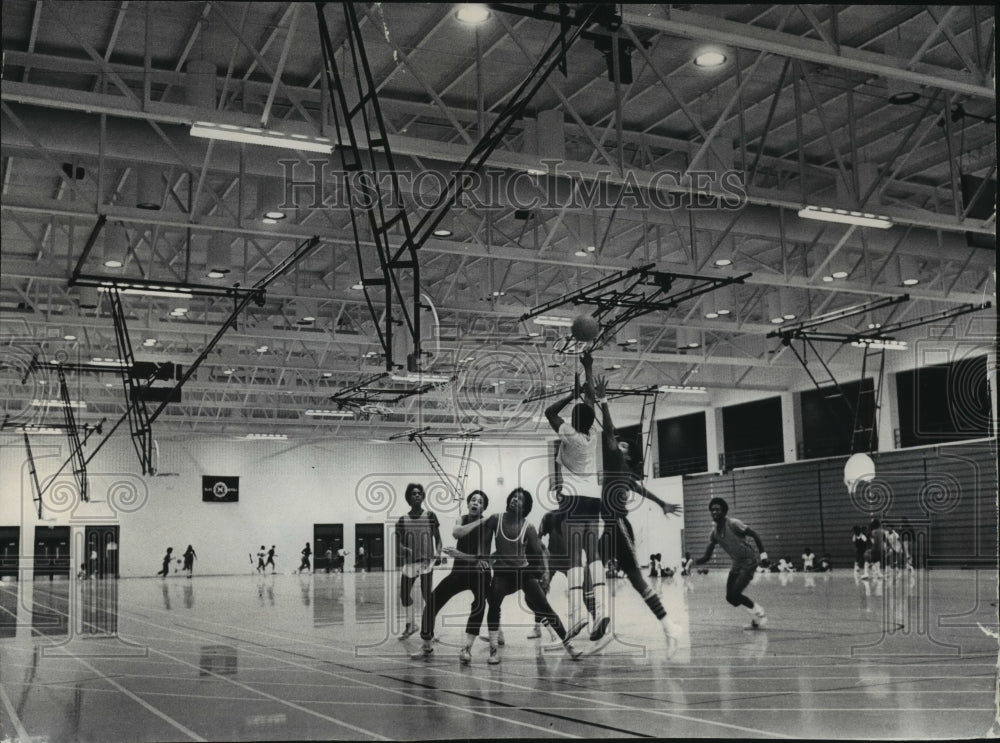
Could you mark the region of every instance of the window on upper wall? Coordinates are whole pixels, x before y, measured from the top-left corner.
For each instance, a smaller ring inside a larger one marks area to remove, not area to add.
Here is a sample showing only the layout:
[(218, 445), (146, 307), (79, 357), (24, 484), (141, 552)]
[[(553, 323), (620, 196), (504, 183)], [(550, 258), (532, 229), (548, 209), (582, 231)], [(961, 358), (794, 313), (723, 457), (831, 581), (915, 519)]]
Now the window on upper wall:
[(944, 364), (927, 366), (896, 374), (897, 400), (899, 415), (899, 447), (908, 447), (967, 439), (990, 437), (992, 409), (987, 371), (987, 356), (978, 356)]
[(874, 380), (867, 378), (859, 382), (843, 383), (838, 387), (829, 386), (800, 393), (802, 421), (802, 442), (800, 458), (805, 459), (844, 455), (860, 452), (878, 451), (877, 424), (875, 413)]
[(659, 461), (658, 476), (663, 477), (704, 472), (708, 472), (706, 429), (705, 413), (701, 412), (657, 421), (658, 449)]
[(782, 462), (784, 458), (781, 401), (779, 396), (722, 408), (724, 451), (724, 469), (731, 470), (736, 468)]

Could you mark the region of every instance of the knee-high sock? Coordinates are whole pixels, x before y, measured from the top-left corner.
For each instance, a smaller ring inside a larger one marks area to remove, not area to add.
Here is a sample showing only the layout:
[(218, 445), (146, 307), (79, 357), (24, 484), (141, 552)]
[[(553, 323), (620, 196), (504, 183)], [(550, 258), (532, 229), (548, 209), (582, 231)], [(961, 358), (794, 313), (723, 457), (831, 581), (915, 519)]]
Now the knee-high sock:
[(570, 626), (574, 627), (583, 616), (583, 596), (584, 568), (581, 566), (570, 567), (567, 571), (567, 576), (569, 588), (568, 599), (568, 621)]
[(651, 588), (647, 587), (646, 591), (644, 591), (642, 595), (645, 602), (657, 619), (662, 620), (666, 617), (667, 613), (662, 604), (660, 597)]
[(604, 566), (601, 560), (596, 560), (589, 563), (588, 568), (591, 580), (591, 584), (594, 596), (594, 618), (600, 619), (606, 616), (606, 608), (607, 604), (606, 595), (606, 588)]

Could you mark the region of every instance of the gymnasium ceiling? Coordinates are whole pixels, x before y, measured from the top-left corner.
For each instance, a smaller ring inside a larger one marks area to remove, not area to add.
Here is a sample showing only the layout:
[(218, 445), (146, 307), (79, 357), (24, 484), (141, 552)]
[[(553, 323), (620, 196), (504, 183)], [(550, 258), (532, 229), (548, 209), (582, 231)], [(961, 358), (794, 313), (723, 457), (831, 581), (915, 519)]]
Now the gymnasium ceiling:
[[(8, 424), (63, 422), (61, 408), (31, 405), (60, 396), (54, 360), (62, 361), (78, 424), (115, 423), (127, 409), (121, 376), (73, 368), (118, 355), (108, 296), (92, 307), (73, 274), (220, 286), (254, 286), (313, 235), (320, 241), (239, 315), (153, 425), (157, 437), (196, 433), (385, 436), (428, 425), (435, 431), (533, 429), (547, 397), (571, 384), (576, 358), (554, 352), (563, 330), (518, 320), (524, 313), (628, 268), (652, 263), (659, 272), (715, 277), (749, 276), (726, 296), (731, 314), (709, 318), (714, 291), (644, 315), (596, 352), (595, 368), (620, 390), (662, 385), (705, 386), (706, 394), (661, 393), (657, 413), (811, 387), (793, 353), (768, 335), (774, 310), (801, 320), (906, 291), (910, 301), (829, 326), (842, 334), (866, 329), (869, 322), (904, 322), (995, 298), (995, 248), (970, 247), (968, 237), (995, 237), (995, 214), (972, 216), (961, 194), (962, 176), (996, 179), (994, 12), (990, 6), (852, 5), (624, 5), (617, 39), (632, 46), (616, 84), (600, 46), (611, 42), (609, 31), (595, 26), (567, 52), (566, 73), (553, 72), (487, 162), (502, 183), (517, 180), (519, 196), (592, 188), (601, 177), (616, 185), (630, 171), (643, 187), (658, 173), (692, 170), (741, 173), (746, 189), (736, 208), (661, 206), (542, 203), (520, 211), (511, 200), (453, 206), (440, 226), (452, 234), (429, 239), (419, 251), (420, 288), (438, 316), (438, 336), (425, 335), (423, 369), (453, 381), (393, 402), (382, 392), (347, 418), (314, 418), (305, 411), (338, 408), (329, 397), (386, 370), (365, 298), (348, 211), (301, 204), (277, 224), (262, 224), (256, 209), (283, 172), (279, 160), (299, 161), (299, 176), (317, 153), (193, 137), (191, 122), (216, 122), (313, 136), (333, 136), (314, 4), (257, 2), (5, 2), (3, 6), (2, 159), (1, 401)], [(495, 8), (478, 28), (457, 20), (455, 4), (354, 4), (398, 171), (443, 174), (402, 186), (410, 220), (423, 216), (437, 186), (458, 166), (559, 30), (552, 21)], [(135, 359), (191, 366), (232, 315), (234, 301), (225, 297), (172, 298), (121, 296)], [(807, 204), (876, 213), (892, 220), (890, 229), (803, 220), (796, 212)], [(899, 339), (967, 337), (971, 322), (995, 323), (995, 308), (899, 333)], [(829, 342), (816, 348), (842, 380), (860, 376), (862, 351)], [(343, 8), (332, 3), (324, 10), (341, 70), (352, 71)], [(527, 176), (543, 159), (555, 157), (570, 176)], [(707, 48), (727, 56), (720, 67), (698, 68), (692, 59)], [(209, 266), (209, 242), (225, 244), (230, 266)], [(138, 183), (152, 184), (157, 210), (139, 208)], [(376, 258), (369, 233), (361, 230), (362, 258), (370, 272)], [(215, 70), (215, 95), (206, 102), (203, 86), (206, 63)], [(413, 383), (381, 380), (379, 389), (406, 392)], [(899, 91), (917, 94), (909, 104), (888, 101)], [(107, 221), (81, 262), (100, 215)], [(900, 287), (906, 272), (917, 272), (919, 285)], [(122, 248), (120, 269), (102, 265)], [(845, 279), (823, 280), (837, 267), (849, 273)], [(231, 269), (221, 278), (206, 278), (212, 267)], [(569, 306), (551, 311), (571, 316), (582, 310)]]

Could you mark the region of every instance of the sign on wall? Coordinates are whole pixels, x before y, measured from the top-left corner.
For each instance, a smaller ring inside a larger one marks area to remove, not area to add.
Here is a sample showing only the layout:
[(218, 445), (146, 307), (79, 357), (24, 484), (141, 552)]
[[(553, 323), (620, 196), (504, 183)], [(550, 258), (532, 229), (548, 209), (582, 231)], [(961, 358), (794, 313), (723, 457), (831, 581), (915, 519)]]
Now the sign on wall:
[(202, 476), (202, 488), (203, 502), (239, 502), (239, 477)]

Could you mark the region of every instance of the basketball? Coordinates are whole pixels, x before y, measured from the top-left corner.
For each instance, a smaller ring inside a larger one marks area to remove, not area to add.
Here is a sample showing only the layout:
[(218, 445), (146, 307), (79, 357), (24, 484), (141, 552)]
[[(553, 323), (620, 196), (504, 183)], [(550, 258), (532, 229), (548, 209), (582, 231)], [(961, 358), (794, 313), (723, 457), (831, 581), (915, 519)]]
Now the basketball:
[(581, 314), (574, 319), (571, 330), (572, 335), (575, 340), (583, 342), (591, 341), (596, 338), (600, 330), (600, 326), (597, 320), (591, 315)]

